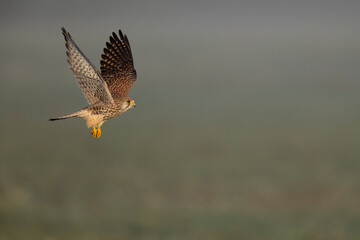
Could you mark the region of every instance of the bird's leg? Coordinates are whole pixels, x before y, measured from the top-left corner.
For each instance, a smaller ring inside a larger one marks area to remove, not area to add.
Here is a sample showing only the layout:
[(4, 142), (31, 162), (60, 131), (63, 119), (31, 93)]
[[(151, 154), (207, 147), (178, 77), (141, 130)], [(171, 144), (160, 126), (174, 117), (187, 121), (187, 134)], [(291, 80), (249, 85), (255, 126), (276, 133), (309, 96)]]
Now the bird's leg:
[(101, 134), (101, 131), (100, 124), (98, 124), (98, 128), (96, 129), (94, 125), (92, 132), (91, 130), (91, 135), (95, 138), (100, 138)]
[(101, 134), (101, 131), (100, 124), (98, 124), (97, 135), (96, 133), (96, 138), (100, 138)]
[(91, 135), (95, 138), (96, 138), (97, 132), (97, 130), (94, 126), (92, 132), (91, 130)]

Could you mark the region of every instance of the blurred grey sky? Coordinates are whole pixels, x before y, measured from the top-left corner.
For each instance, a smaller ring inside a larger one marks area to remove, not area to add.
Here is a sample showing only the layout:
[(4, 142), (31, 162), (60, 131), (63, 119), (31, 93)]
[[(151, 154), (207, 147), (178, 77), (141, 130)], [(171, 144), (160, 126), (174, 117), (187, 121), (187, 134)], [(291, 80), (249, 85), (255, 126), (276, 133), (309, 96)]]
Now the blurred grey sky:
[[(96, 66), (99, 66), (100, 56), (110, 33), (120, 28), (128, 35), (132, 45), (139, 78), (135, 88), (164, 88), (182, 87), (188, 89), (196, 89), (200, 92), (210, 88), (240, 88), (247, 84), (275, 84), (302, 84), (327, 88), (340, 86), (351, 89), (357, 85), (358, 71), (358, 56), (360, 33), (358, 26), (360, 21), (358, 1), (186, 1), (22, 1), (1, 1), (1, 49), (3, 53), (0, 58), (2, 82), (29, 84), (39, 81), (56, 84), (57, 88), (71, 82), (72, 74), (65, 63), (63, 41), (59, 27), (64, 26), (73, 36), (80, 47), (88, 56)], [(60, 81), (52, 79), (64, 74)], [(44, 69), (50, 70), (51, 74), (45, 74)], [(325, 80), (328, 86), (323, 86)], [(18, 66), (22, 67), (19, 72)]]
[[(347, 70), (347, 74), (351, 74), (352, 59), (341, 59), (343, 54), (353, 51), (358, 45), (360, 35), (358, 27), (360, 19), (359, 12), (359, 3), (355, 1), (202, 1), (30, 1), (1, 1), (1, 25), (2, 30), (1, 47), (8, 49), (10, 44), (21, 47), (33, 48), (21, 54), (30, 54), (32, 50), (40, 53), (50, 48), (57, 53), (64, 50), (58, 45), (62, 40), (59, 36), (59, 27), (64, 26), (72, 33), (79, 44), (97, 66), (102, 49), (109, 33), (120, 28), (128, 35), (134, 48), (135, 60), (141, 77), (143, 72), (149, 77), (149, 71), (156, 71), (169, 81), (168, 70), (181, 74), (183, 81), (188, 80), (195, 84), (205, 80), (218, 82), (220, 77), (225, 75), (222, 84), (234, 78), (225, 74), (265, 74), (269, 71), (280, 71), (284, 73), (297, 71), (301, 72), (336, 71), (336, 68)], [(204, 73), (209, 69), (217, 68), (218, 76)], [(313, 54), (316, 58), (312, 59), (307, 54)], [(303, 51), (296, 52), (298, 48), (304, 48)], [(6, 61), (3, 53), (1, 59)], [(20, 48), (14, 48), (13, 53)], [(314, 64), (321, 69), (315, 69)], [(353, 57), (350, 52), (348, 57)], [(297, 58), (294, 54), (300, 54)]]

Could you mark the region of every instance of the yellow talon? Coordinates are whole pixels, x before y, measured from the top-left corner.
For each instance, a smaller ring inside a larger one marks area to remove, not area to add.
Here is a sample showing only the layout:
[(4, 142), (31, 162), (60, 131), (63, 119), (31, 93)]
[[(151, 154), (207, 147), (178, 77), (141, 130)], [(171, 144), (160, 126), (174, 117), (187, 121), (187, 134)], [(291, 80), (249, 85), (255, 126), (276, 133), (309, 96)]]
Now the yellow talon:
[(99, 124), (98, 123), (97, 135), (96, 133), (96, 138), (100, 138), (101, 134), (101, 129)]
[(101, 134), (101, 129), (99, 124), (98, 123), (98, 128), (97, 130), (94, 126), (93, 129), (91, 132), (91, 135), (95, 138), (100, 138)]
[(95, 138), (96, 138), (97, 130), (94, 126), (92, 132), (91, 130), (91, 135)]

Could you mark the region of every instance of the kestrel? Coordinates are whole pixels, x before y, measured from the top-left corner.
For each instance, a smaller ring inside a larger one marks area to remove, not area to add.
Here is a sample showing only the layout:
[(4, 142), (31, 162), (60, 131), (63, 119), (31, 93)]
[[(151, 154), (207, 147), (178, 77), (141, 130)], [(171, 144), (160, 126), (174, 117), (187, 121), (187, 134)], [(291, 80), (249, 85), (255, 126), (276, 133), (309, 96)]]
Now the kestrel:
[(71, 114), (55, 118), (49, 119), (51, 121), (60, 120), (75, 117), (79, 117), (86, 120), (88, 128), (92, 128), (91, 135), (95, 138), (101, 137), (101, 125), (107, 120), (117, 116), (136, 106), (134, 100), (127, 96), (136, 79), (136, 73), (134, 66), (132, 54), (129, 42), (127, 36), (122, 34), (120, 29), (118, 35), (113, 32), (110, 38), (110, 42), (106, 42), (106, 48), (104, 48), (104, 54), (101, 55), (102, 59), (101, 62), (100, 73), (85, 55), (84, 55), (75, 42), (69, 32), (62, 28), (62, 33), (65, 39), (67, 49), (66, 53), (68, 57), (67, 61), (75, 75), (78, 83), (84, 95), (88, 102), (89, 106)]

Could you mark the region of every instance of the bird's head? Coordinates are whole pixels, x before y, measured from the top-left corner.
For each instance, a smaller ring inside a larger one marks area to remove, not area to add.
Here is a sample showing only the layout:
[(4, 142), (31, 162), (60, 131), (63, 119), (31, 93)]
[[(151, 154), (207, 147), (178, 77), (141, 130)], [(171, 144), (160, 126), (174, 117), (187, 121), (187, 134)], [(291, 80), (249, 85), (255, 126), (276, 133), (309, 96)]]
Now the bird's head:
[(129, 97), (125, 97), (123, 100), (122, 104), (120, 105), (122, 105), (122, 109), (126, 109), (127, 110), (131, 108), (136, 107), (135, 101), (131, 98)]

